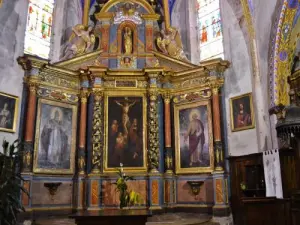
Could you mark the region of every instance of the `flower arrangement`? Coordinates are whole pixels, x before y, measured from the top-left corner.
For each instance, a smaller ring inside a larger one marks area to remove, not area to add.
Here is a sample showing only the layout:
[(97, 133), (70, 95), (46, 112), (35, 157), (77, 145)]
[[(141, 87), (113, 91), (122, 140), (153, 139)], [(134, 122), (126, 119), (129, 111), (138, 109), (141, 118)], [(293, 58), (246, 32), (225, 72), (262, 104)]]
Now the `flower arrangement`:
[(141, 198), (139, 194), (131, 190), (132, 191), (128, 191), (128, 187), (127, 182), (129, 180), (133, 180), (135, 179), (131, 176), (126, 176), (126, 175), (123, 171), (123, 165), (124, 164), (120, 163), (120, 168), (117, 168), (118, 171), (117, 174), (119, 176), (116, 182), (115, 183), (117, 192), (119, 192), (120, 208), (121, 209), (123, 209), (125, 207), (133, 206), (141, 203)]

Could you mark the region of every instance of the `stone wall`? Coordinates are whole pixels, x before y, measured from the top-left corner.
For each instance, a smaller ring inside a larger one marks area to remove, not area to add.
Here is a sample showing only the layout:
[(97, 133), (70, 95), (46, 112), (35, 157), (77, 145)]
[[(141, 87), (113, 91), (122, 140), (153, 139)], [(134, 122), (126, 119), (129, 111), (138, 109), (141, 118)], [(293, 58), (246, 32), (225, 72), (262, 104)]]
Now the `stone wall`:
[[(2, 146), (2, 141), (5, 137), (5, 139), (11, 142), (18, 138), (19, 126), (19, 121), (21, 109), (22, 96), (23, 88), (23, 79), (24, 73), (22, 69), (18, 64), (16, 59), (21, 55), (23, 55), (24, 47), (24, 37), (25, 29), (27, 18), (27, 13), (28, 1), (20, 0), (10, 0), (8, 1), (4, 1), (0, 10), (0, 72), (0, 91), (9, 94), (17, 96), (20, 98), (19, 105), (19, 114), (17, 120), (17, 129), (16, 133), (12, 133), (0, 132), (0, 143)], [(0, 152), (2, 149), (0, 147)]]

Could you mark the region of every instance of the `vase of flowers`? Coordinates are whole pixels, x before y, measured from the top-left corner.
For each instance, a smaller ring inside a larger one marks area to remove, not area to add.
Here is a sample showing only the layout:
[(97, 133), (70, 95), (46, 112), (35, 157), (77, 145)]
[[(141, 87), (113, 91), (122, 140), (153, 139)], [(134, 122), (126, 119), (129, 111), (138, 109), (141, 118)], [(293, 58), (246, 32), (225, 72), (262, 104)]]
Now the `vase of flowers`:
[(132, 180), (134, 180), (135, 179), (131, 176), (126, 176), (126, 175), (123, 170), (123, 165), (124, 164), (120, 163), (120, 168), (117, 168), (118, 172), (117, 171), (118, 178), (116, 182), (114, 184), (116, 185), (116, 189), (119, 194), (120, 206), (119, 204), (120, 209), (131, 206), (139, 204), (141, 201), (140, 195), (137, 193), (131, 190), (132, 191), (128, 191), (128, 188), (127, 181)]

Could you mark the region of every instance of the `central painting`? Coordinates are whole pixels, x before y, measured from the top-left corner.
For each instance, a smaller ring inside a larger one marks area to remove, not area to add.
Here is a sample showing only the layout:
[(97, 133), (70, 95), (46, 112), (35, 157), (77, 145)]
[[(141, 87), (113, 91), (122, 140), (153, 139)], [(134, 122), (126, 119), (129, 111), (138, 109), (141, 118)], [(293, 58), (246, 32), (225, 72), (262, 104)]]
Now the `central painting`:
[(122, 164), (125, 170), (135, 172), (142, 171), (146, 171), (146, 126), (147, 112), (146, 99), (143, 93), (139, 94), (129, 95), (122, 93), (115, 94), (117, 93), (107, 93), (105, 100), (106, 109), (105, 114), (106, 121), (105, 125), (106, 139), (105, 157), (104, 170), (108, 172), (113, 171)]

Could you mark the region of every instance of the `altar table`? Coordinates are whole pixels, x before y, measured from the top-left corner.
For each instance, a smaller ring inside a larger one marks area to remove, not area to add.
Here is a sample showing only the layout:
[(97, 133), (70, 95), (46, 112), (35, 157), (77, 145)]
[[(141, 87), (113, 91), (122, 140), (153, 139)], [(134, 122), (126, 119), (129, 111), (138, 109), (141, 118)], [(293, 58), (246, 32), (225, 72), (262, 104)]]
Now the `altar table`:
[(110, 210), (106, 209), (107, 210), (95, 211), (84, 211), (76, 213), (70, 216), (70, 218), (74, 219), (76, 224), (79, 225), (133, 225), (131, 224), (138, 225), (143, 225), (147, 222), (147, 218), (152, 216), (152, 212), (148, 210), (139, 210), (141, 209), (133, 210), (126, 210), (128, 209), (120, 210), (113, 210), (115, 209)]

